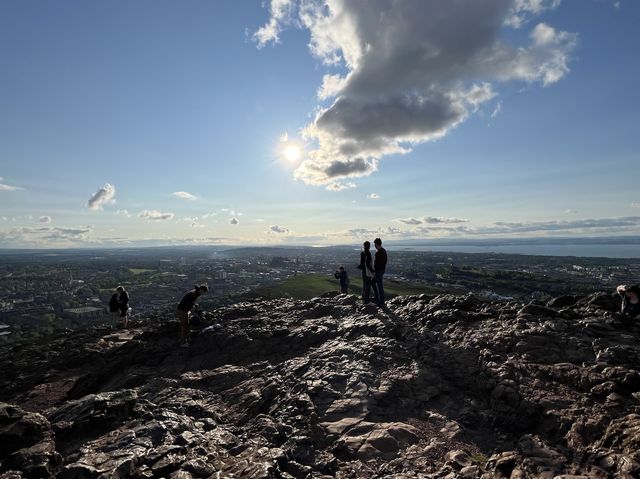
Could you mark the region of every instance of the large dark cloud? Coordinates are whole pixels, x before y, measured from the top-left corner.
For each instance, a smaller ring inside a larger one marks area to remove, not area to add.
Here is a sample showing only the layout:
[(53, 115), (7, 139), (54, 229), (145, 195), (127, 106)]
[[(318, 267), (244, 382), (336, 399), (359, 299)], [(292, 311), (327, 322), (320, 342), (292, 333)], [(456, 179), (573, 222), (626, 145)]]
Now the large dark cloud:
[(296, 177), (310, 184), (329, 184), (340, 178), (369, 175), (376, 170), (377, 160), (386, 155), (409, 152), (414, 144), (440, 138), (496, 96), (495, 84), (514, 80), (547, 85), (556, 82), (568, 73), (569, 55), (575, 45), (576, 37), (542, 23), (530, 28), (528, 41), (518, 44), (505, 41), (504, 28), (520, 28), (544, 10), (557, 7), (558, 0), (429, 0), (409, 1), (375, 0), (271, 0), (271, 20), (254, 36), (261, 46), (277, 40), (283, 25), (288, 22), (308, 29), (311, 35), (310, 51), (326, 64), (344, 67), (345, 74), (326, 74), (318, 93), (321, 100), (330, 100), (332, 104), (320, 106), (313, 121), (304, 128), (303, 136), (315, 146), (296, 171)]

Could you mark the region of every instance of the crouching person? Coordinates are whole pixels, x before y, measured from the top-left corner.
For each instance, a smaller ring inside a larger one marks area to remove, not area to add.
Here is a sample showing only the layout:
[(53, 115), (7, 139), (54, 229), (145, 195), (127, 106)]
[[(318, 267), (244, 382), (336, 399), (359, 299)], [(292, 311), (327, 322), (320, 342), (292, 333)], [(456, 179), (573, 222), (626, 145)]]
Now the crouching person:
[(640, 294), (640, 286), (636, 285), (631, 286), (623, 285), (617, 286), (617, 292), (622, 298), (621, 312), (623, 323), (627, 325), (631, 325), (631, 319), (639, 315), (640, 315), (640, 302), (639, 298)]
[(196, 285), (193, 290), (186, 293), (178, 305), (176, 311), (176, 315), (179, 319), (181, 324), (181, 347), (189, 347), (189, 337), (191, 312), (195, 305), (199, 297), (203, 294), (208, 292), (208, 287), (205, 285)]

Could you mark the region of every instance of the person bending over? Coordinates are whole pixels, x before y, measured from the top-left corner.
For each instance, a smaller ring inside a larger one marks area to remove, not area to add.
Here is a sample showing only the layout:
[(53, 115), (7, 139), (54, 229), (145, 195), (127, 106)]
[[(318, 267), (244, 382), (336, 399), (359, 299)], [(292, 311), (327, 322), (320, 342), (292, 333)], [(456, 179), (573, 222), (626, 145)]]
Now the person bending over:
[(191, 312), (200, 296), (208, 291), (208, 287), (205, 285), (196, 285), (193, 290), (186, 293), (178, 305), (176, 311), (176, 316), (180, 319), (181, 325), (181, 347), (189, 347), (189, 331)]

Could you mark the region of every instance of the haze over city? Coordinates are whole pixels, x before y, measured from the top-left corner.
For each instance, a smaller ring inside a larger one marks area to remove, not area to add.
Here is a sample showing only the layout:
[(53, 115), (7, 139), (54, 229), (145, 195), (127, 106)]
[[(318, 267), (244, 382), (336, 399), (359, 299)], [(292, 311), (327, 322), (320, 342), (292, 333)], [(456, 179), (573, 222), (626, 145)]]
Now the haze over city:
[(0, 248), (37, 248), (203, 244), (293, 244), (316, 245), (347, 244), (382, 236), (385, 241), (541, 237), (627, 237), (640, 235), (640, 194), (638, 188), (640, 122), (637, 89), (640, 3), (630, 0), (476, 0), (463, 2), (310, 0), (153, 2), (41, 2), (27, 1), (0, 3)]

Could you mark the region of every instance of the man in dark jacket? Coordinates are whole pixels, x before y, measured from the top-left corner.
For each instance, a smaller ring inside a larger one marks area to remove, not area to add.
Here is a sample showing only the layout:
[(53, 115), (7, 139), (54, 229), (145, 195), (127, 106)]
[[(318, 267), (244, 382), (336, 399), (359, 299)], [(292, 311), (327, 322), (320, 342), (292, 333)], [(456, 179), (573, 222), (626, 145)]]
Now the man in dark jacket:
[(376, 250), (374, 261), (375, 278), (374, 279), (378, 293), (377, 302), (379, 306), (384, 307), (385, 305), (385, 298), (383, 284), (383, 277), (386, 269), (387, 261), (387, 252), (382, 246), (382, 242), (380, 238), (376, 238), (374, 241), (374, 245)]
[(129, 296), (127, 291), (122, 286), (118, 286), (116, 290), (119, 294), (118, 299), (120, 313), (120, 317), (122, 322), (122, 327), (127, 329), (128, 325)]

